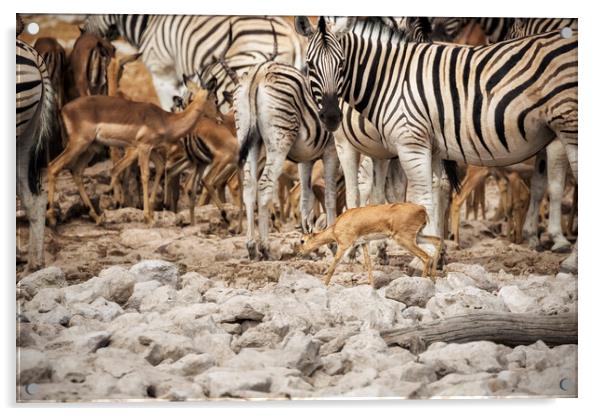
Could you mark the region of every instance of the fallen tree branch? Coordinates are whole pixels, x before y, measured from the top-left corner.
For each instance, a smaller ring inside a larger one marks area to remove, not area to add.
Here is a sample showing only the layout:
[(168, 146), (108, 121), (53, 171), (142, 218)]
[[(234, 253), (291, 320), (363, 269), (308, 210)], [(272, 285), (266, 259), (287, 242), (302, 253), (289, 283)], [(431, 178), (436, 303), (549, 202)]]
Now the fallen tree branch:
[(388, 345), (399, 345), (410, 350), (414, 354), (422, 352), (431, 344), (438, 341), (460, 343), (475, 341), (486, 340), (510, 346), (525, 345), (541, 340), (549, 345), (570, 344), (576, 344), (578, 340), (577, 329), (577, 313), (554, 315), (545, 315), (483, 312), (449, 317), (407, 328), (395, 329), (382, 331), (381, 335)]

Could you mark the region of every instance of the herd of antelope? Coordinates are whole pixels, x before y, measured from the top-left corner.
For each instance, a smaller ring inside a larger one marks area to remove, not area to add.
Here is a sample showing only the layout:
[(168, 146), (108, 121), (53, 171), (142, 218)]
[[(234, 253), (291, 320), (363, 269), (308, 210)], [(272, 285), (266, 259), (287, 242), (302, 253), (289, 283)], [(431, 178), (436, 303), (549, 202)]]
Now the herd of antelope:
[[(449, 191), (438, 197), (447, 215), (441, 224), (406, 194), (408, 180), (397, 157), (383, 151), (383, 158), (375, 157), (373, 142), (383, 142), (384, 131), (371, 123), (369, 115), (343, 106), (342, 123), (334, 133), (331, 128), (333, 115), (325, 110), (330, 96), (316, 96), (316, 64), (302, 60), (315, 33), (321, 31), (325, 43), (329, 33), (324, 19), (314, 32), (299, 18), (293, 23), (269, 17), (264, 34), (270, 45), (262, 50), (239, 34), (235, 17), (225, 21), (218, 44), (190, 74), (179, 68), (180, 56), (172, 56), (178, 71), (177, 94), (165, 94), (166, 76), (151, 59), (163, 53), (147, 32), (160, 23), (151, 17), (131, 15), (109, 24), (111, 18), (89, 17), (69, 54), (54, 37), (37, 38), (33, 46), (45, 64), (45, 68), (24, 55), (36, 55), (17, 37), (17, 122), (18, 162), (26, 166), (18, 172), (18, 193), (30, 218), (29, 270), (43, 267), (43, 228), (40, 232), (40, 201), (47, 204), (42, 191), (36, 191), (35, 177), (40, 175), (38, 159), (45, 159), (48, 197), (45, 219), (54, 228), (61, 220), (56, 198), (57, 176), (68, 168), (92, 220), (102, 225), (103, 214), (98, 212), (84, 186), (84, 173), (91, 161), (109, 157), (113, 164), (110, 172), (113, 209), (129, 205), (129, 195), (141, 189), (145, 222), (152, 227), (155, 209), (178, 210), (182, 194), (190, 212), (190, 224), (194, 225), (196, 205), (214, 203), (228, 227), (232, 221), (223, 205), (229, 200), (238, 207), (237, 225), (229, 231), (241, 234), (245, 217), (249, 257), (270, 259), (267, 240), (270, 227), (277, 228), (291, 220), (303, 230), (300, 252), (306, 253), (324, 244), (336, 243), (338, 247), (327, 277), (327, 283), (344, 253), (362, 244), (365, 264), (372, 282), (372, 269), (366, 244), (370, 240), (380, 240), (379, 256), (386, 258), (385, 238), (391, 238), (422, 261), (423, 276), (434, 276), (444, 238), (460, 239), (460, 209), (466, 202), (466, 215), (485, 216), (485, 185), (493, 177), (501, 195), (494, 219), (507, 221), (507, 239), (520, 245), (526, 237), (530, 246), (539, 247), (540, 223), (549, 215), (547, 228), (554, 242), (553, 251), (568, 252), (576, 235), (577, 182), (567, 171), (568, 162), (557, 140), (519, 164), (478, 166), (460, 162), (446, 165), (441, 186)], [(470, 44), (471, 51), (492, 43), (485, 24), (476, 19), (383, 18), (378, 24), (407, 33), (402, 42), (435, 42), (427, 35), (440, 36), (443, 44)], [(142, 60), (152, 76), (162, 106), (132, 100), (119, 84), (128, 64)], [(20, 77), (21, 65), (38, 66), (38, 110), (23, 120), (28, 82)], [(112, 30), (140, 49), (135, 55), (116, 54)], [(561, 202), (567, 182), (574, 189), (572, 210), (563, 224)], [(514, 32), (527, 26), (521, 19), (516, 19)], [(431, 232), (432, 221), (442, 228), (441, 235)], [(257, 208), (259, 241), (255, 241), (255, 213)], [(421, 248), (418, 243), (435, 246), (434, 252)], [(34, 126), (21, 132), (18, 124)], [(550, 204), (539, 204), (548, 193)], [(140, 172), (130, 175), (136, 162)], [(293, 47), (282, 41), (283, 32)], [(282, 58), (293, 49), (292, 58)], [(187, 54), (178, 48), (174, 53)]]

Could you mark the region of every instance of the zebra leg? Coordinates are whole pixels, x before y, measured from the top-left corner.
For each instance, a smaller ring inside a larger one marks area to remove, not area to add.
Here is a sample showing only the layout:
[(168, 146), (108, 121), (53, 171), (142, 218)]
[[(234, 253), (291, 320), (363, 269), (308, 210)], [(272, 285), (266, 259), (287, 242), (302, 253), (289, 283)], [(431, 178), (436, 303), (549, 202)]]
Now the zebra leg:
[[(575, 108), (575, 112), (565, 112), (556, 117), (555, 121), (551, 126), (564, 145), (565, 151), (576, 182), (578, 185), (578, 157), (577, 134), (577, 112)], [(577, 274), (578, 258), (578, 243), (576, 242), (571, 253), (561, 264), (560, 271)], [(558, 111), (564, 111), (560, 105)]]
[(274, 146), (266, 146), (266, 163), (263, 171), (258, 183), (259, 194), (258, 195), (258, 215), (259, 245), (258, 249), (262, 259), (269, 259), (268, 247), (269, 219), (269, 207), (274, 197), (275, 185), (282, 172), (283, 164), (294, 139), (283, 136), (281, 140)]
[(313, 218), (310, 218), (312, 213), (312, 208), (314, 204), (314, 195), (311, 188), (311, 176), (314, 162), (298, 163), (298, 168), (300, 183), (300, 200), (301, 222), (301, 226), (303, 234), (307, 234), (313, 231)]
[[(407, 201), (424, 206), (427, 212), (429, 220), (423, 229), (422, 233), (426, 235), (436, 235), (436, 226), (435, 219), (437, 214), (433, 202), (433, 178), (431, 149), (423, 147), (424, 140), (420, 140), (414, 147), (412, 143), (406, 144), (398, 144), (397, 147), (399, 158), (402, 168), (408, 179), (408, 183), (406, 197)], [(424, 262), (419, 258), (415, 257), (410, 264), (410, 268), (417, 270), (424, 270)], [(430, 255), (434, 254), (435, 248), (431, 243), (424, 247), (425, 251)]]
[[(442, 253), (439, 257), (441, 261), (441, 267), (443, 266), (445, 250), (444, 238), (445, 229), (446, 213), (449, 207), (451, 192), (451, 184), (447, 176), (443, 170), (443, 164), (441, 158), (437, 156), (433, 156), (433, 198), (434, 206), (436, 235), (442, 243), (441, 249)], [(434, 268), (439, 267), (435, 263)]]
[(546, 150), (548, 162), (547, 167), (549, 202), (548, 232), (554, 243), (551, 251), (560, 253), (569, 252), (571, 244), (564, 236), (562, 228), (562, 217), (561, 208), (565, 185), (567, 167), (568, 163), (562, 144), (559, 140), (555, 140), (547, 146)]
[(17, 193), (26, 211), (29, 223), (28, 257), (27, 270), (32, 272), (39, 269), (44, 266), (44, 228), (45, 224), (46, 194), (42, 192), (36, 195), (31, 190), (29, 184), (29, 174), (31, 161), (29, 155), (32, 150), (22, 148), (26, 146), (17, 146)]
[(358, 177), (360, 153), (350, 144), (339, 128), (334, 134), (337, 154), (344, 174), (346, 193), (346, 204), (348, 209), (360, 206), (359, 205), (358, 182)]
[(530, 189), (530, 202), (522, 232), (523, 238), (533, 250), (541, 247), (538, 234), (539, 218), (540, 205), (545, 193), (547, 156), (546, 150), (542, 149), (536, 156), (534, 173), (531, 178)]
[(257, 171), (259, 146), (253, 146), (249, 151), (243, 172), (243, 201), (246, 209), (247, 225), (247, 242), (246, 244), (250, 259), (255, 259), (257, 255), (255, 236), (255, 219), (254, 214), (257, 196)]
[[(337, 174), (339, 161), (336, 153), (336, 149), (332, 141), (326, 148), (322, 158), (323, 159), (324, 169), (325, 193), (324, 201), (327, 218), (327, 226), (331, 226), (335, 222), (337, 214)], [(328, 246), (332, 253), (336, 253), (336, 244), (332, 243), (328, 245)]]
[[(373, 182), (371, 199), (371, 203), (376, 204), (382, 204), (386, 203), (385, 192), (385, 185), (387, 173), (389, 166), (389, 160), (377, 159), (373, 159)], [(384, 265), (388, 264), (389, 261), (386, 249), (387, 247), (387, 243), (384, 239), (377, 242), (377, 257), (380, 264)]]
[(406, 197), (407, 178), (400, 165), (398, 160), (392, 160), (389, 164), (389, 168), (385, 185), (385, 192), (387, 203), (404, 202)]
[(326, 148), (322, 157), (324, 166), (325, 194), (325, 208), (327, 216), (327, 225), (329, 226), (333, 224), (336, 218), (337, 198), (337, 173), (339, 161), (336, 153), (336, 149), (332, 141)]
[[(336, 150), (344, 175), (346, 203), (347, 209), (353, 208), (359, 206), (358, 175), (359, 168), (360, 154), (349, 142), (340, 128), (334, 133)], [(351, 260), (357, 258), (357, 247), (354, 247), (346, 253), (346, 259)]]
[(374, 165), (372, 157), (365, 156), (362, 160), (359, 167), (358, 180), (359, 206), (364, 206), (369, 204), (374, 182)]

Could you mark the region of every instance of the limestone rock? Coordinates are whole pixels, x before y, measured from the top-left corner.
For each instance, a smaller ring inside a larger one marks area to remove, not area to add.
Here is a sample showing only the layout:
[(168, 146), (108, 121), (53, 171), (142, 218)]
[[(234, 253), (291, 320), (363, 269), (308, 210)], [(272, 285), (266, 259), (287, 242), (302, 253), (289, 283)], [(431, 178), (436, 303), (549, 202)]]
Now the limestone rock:
[(424, 307), (429, 299), (435, 294), (435, 286), (431, 280), (419, 277), (412, 277), (408, 276), (396, 279), (387, 286), (386, 293), (386, 297), (403, 303), (409, 306), (415, 306)]

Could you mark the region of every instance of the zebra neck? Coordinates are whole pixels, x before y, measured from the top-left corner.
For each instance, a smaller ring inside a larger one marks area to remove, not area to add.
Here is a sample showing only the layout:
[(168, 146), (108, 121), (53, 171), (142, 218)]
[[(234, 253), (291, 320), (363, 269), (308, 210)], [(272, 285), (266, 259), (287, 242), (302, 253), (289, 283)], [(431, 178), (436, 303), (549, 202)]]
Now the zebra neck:
[[(380, 125), (377, 119), (381, 109), (391, 102), (396, 92), (391, 86), (402, 87), (406, 64), (407, 51), (415, 48), (417, 44), (413, 43), (399, 42), (394, 39), (382, 39), (372, 36), (368, 38), (353, 34), (349, 34), (341, 40), (346, 59), (343, 71), (344, 75), (342, 97), (350, 106), (359, 112), (376, 126)], [(394, 77), (396, 81), (392, 82)]]

